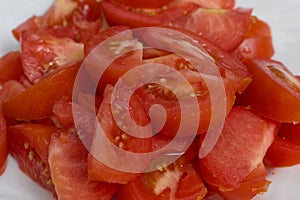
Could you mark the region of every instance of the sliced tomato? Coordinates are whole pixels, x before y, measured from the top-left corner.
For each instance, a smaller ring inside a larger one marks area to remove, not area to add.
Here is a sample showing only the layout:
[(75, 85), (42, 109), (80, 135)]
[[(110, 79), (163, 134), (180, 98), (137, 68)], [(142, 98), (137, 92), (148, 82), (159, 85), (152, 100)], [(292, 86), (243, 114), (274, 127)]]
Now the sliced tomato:
[[(188, 97), (190, 96), (189, 89), (183, 86), (175, 88), (176, 91), (171, 91), (163, 86), (155, 84), (149, 84), (142, 88), (137, 92), (140, 101), (144, 103), (144, 106), (147, 111), (151, 108), (152, 105), (158, 104), (162, 105), (166, 109), (167, 115), (166, 123), (161, 131), (161, 133), (174, 136), (177, 133), (181, 119), (182, 114), (181, 109), (185, 110), (186, 113), (193, 113), (193, 106), (188, 106), (181, 108), (180, 107), (178, 100), (174, 93), (178, 95), (184, 95)], [(198, 100), (199, 107), (200, 113), (200, 119), (198, 127), (198, 133), (202, 133), (206, 132), (210, 124), (214, 125), (218, 123), (217, 121), (211, 121), (211, 103), (210, 99), (212, 94), (209, 90), (201, 74), (187, 61), (183, 58), (175, 54), (171, 54), (169, 55), (163, 56), (152, 59), (144, 60), (144, 63), (158, 63), (163, 64), (179, 71), (189, 82), (193, 88)], [(235, 99), (236, 85), (231, 80), (224, 78), (223, 83), (225, 87), (225, 91), (227, 99), (226, 104), (226, 108), (227, 112), (231, 112), (230, 111)], [(193, 114), (189, 116), (185, 116), (191, 118), (190, 123), (195, 123)], [(164, 78), (168, 80), (168, 76)]]
[[(87, 42), (85, 46), (85, 54), (87, 57), (85, 64), (86, 64), (88, 72), (96, 82), (100, 78), (98, 84), (98, 88), (102, 94), (107, 84), (114, 85), (118, 80), (121, 77), (129, 70), (134, 67), (142, 64), (142, 50), (135, 50), (131, 52), (127, 53), (121, 53), (128, 47), (126, 46), (134, 43), (132, 35), (129, 28), (124, 26), (114, 26), (102, 31), (95, 35), (89, 40)], [(102, 61), (97, 60), (98, 55), (101, 55), (102, 58), (107, 60), (111, 59), (113, 62), (108, 66), (103, 66)], [(103, 45), (102, 42), (107, 40), (108, 42), (109, 40), (107, 49), (104, 50), (106, 52), (102, 52), (103, 48), (97, 48), (98, 45)], [(101, 69), (106, 69), (100, 77), (95, 77), (95, 74), (99, 74), (97, 72), (103, 70)], [(113, 57), (117, 55), (120, 54), (120, 57), (116, 59)]]
[(277, 61), (269, 59), (263, 58), (257, 58), (252, 60), (247, 59), (244, 63), (245, 63), (248, 69), (253, 75), (253, 81), (245, 91), (240, 97), (239, 102), (243, 105), (251, 106), (251, 109), (258, 113), (262, 116), (281, 122), (285, 122), (290, 123), (300, 122), (300, 83), (294, 75), (281, 63)]
[(44, 29), (37, 30), (29, 30), (22, 33), (21, 42), (21, 46), (22, 52), (21, 56), (24, 72), (27, 77), (32, 83), (36, 83), (47, 75), (52, 72), (56, 69), (68, 65), (75, 64), (83, 59), (83, 47), (84, 47), (82, 43), (77, 43), (70, 39), (66, 38), (58, 38), (53, 36)]
[[(152, 150), (152, 138), (137, 138), (129, 135), (121, 130), (117, 125), (112, 115), (111, 104), (111, 99), (113, 88), (112, 86), (108, 85), (105, 90), (104, 94), (104, 98), (98, 111), (97, 118), (102, 128), (104, 133), (111, 143), (111, 144), (116, 146), (116, 147), (126, 151), (138, 153), (143, 153), (148, 152)], [(134, 179), (140, 174), (137, 173), (132, 173), (120, 171), (107, 166), (101, 162), (97, 158), (97, 152), (101, 146), (101, 141), (98, 141), (96, 135), (89, 155), (88, 164), (88, 168), (89, 178), (92, 180), (104, 181), (104, 182), (125, 184)], [(130, 103), (130, 114), (137, 124), (147, 124), (150, 122), (149, 118), (146, 114), (140, 102), (134, 96)], [(114, 160), (120, 159), (117, 152), (107, 150), (107, 152), (103, 153), (103, 151), (106, 151), (104, 148), (100, 148), (102, 155), (109, 156), (109, 159)], [(100, 134), (96, 132), (95, 135)], [(146, 168), (147, 163), (145, 163)]]
[(52, 28), (47, 28), (47, 32), (56, 37), (63, 38), (65, 37), (73, 39), (76, 42), (80, 42), (84, 43), (86, 42), (97, 33), (99, 32), (102, 24), (101, 20), (99, 19), (100, 20), (92, 21), (90, 22), (85, 20), (77, 21), (76, 21), (68, 26), (56, 26)]
[(277, 136), (272, 144), (268, 150), (264, 159), (264, 162), (267, 166), (272, 167), (281, 167), (292, 166), (300, 163), (300, 145), (295, 143), (284, 137)]
[(223, 192), (219, 191), (219, 194), (225, 198), (223, 199), (234, 200), (242, 200), (240, 199), (246, 200), (250, 200), (254, 198), (257, 194), (261, 194), (266, 193), (271, 182), (267, 180), (266, 181), (267, 172), (262, 162), (261, 164), (249, 174), (241, 184), (239, 188), (235, 190), (231, 191)]
[(104, 200), (110, 200), (113, 196), (116, 190), (117, 186), (112, 184), (94, 181), (90, 181), (88, 178), (87, 169), (87, 162), (88, 152), (84, 146), (83, 146), (74, 129), (67, 130), (63, 130), (58, 132), (52, 136), (49, 148), (49, 162), (51, 173), (51, 175), (57, 196), (58, 199), (62, 199), (71, 200), (75, 199)]
[(166, 9), (161, 8), (149, 9), (137, 9), (130, 7), (119, 5), (109, 0), (103, 0), (102, 3), (103, 13), (105, 17), (108, 24), (112, 26), (115, 25), (123, 25), (131, 27), (131, 28), (144, 27), (163, 25), (176, 20), (187, 15), (195, 6), (190, 4), (183, 8), (178, 7), (174, 8)]
[(19, 94), (25, 90), (25, 88), (20, 82), (13, 80), (9, 80), (11, 81), (7, 81), (2, 85), (0, 86), (2, 87), (0, 91), (0, 112), (2, 109), (2, 103), (15, 96)]
[(16, 51), (14, 52), (10, 52), (0, 58), (0, 84), (2, 84), (6, 81), (11, 80), (19, 80), (19, 79), (23, 73), (22, 65), (20, 57), (20, 52)]
[(76, 75), (77, 70), (77, 66), (71, 66), (58, 71), (17, 95), (9, 99), (3, 103), (2, 107), (2, 111), (5, 116), (8, 116), (13, 118), (29, 120), (38, 119), (49, 117), (52, 113), (52, 108), (54, 103), (62, 99), (67, 101), (72, 99), (73, 86)]
[(201, 7), (208, 8), (220, 9), (221, 8), (227, 9), (231, 9), (233, 8), (235, 4), (235, 0), (199, 0), (174, 0), (168, 5), (171, 7), (175, 7), (182, 6), (186, 4), (191, 3), (195, 4)]
[(271, 29), (270, 29), (269, 25), (255, 16), (251, 16), (247, 34), (245, 39), (244, 40), (240, 45), (238, 49), (244, 58), (250, 59), (259, 57), (270, 58), (273, 56), (274, 52)]
[(223, 129), (218, 141), (212, 150), (207, 156), (199, 160), (202, 175), (204, 180), (210, 185), (216, 187), (223, 192), (230, 191), (238, 189), (246, 178), (262, 161), (268, 148), (272, 143), (274, 139), (274, 135), (277, 133), (279, 126), (277, 123), (263, 118), (242, 107), (234, 107), (233, 109), (226, 119)]
[(132, 0), (114, 0), (114, 2), (134, 8), (159, 8), (166, 5), (173, 0), (156, 0), (148, 1)]
[[(84, 107), (75, 103), (69, 102), (61, 101), (56, 103), (55, 103), (53, 107), (53, 112), (57, 118), (58, 119), (59, 127), (66, 128), (74, 128), (74, 125), (80, 137), (80, 139), (85, 141), (85, 147), (89, 149), (90, 148), (92, 143), (93, 137), (95, 118), (92, 114), (92, 112), (91, 112)], [(76, 122), (73, 122), (75, 118)]]
[[(41, 28), (52, 28), (56, 29), (56, 28), (60, 29), (64, 27), (63, 29), (69, 31), (74, 28), (77, 30), (79, 24), (77, 22), (83, 21), (89, 22), (100, 20), (101, 14), (100, 2), (93, 0), (65, 0), (63, 1), (59, 0), (55, 0), (53, 4), (46, 12), (46, 13), (41, 16), (34, 16), (30, 18), (26, 21), (21, 24), (13, 30), (14, 37), (19, 40), (23, 32), (30, 29), (37, 30)], [(79, 29), (83, 35), (90, 34), (82, 32), (87, 28), (79, 27)]]
[(7, 136), (7, 132), (6, 121), (3, 115), (0, 112), (0, 176), (4, 173), (6, 166), (7, 159), (8, 153)]
[(57, 128), (53, 126), (51, 126), (40, 124), (33, 124), (29, 123), (27, 124), (23, 123), (25, 124), (20, 124), (13, 126), (9, 128), (9, 134), (13, 134), (15, 138), (16, 137), (19, 137), (22, 142), (23, 140), (23, 144), (24, 148), (29, 147), (29, 146), (34, 149), (37, 154), (38, 154), (42, 161), (47, 162), (48, 158), (48, 148), (50, 141), (51, 135), (55, 132)]
[(125, 185), (122, 185), (118, 191), (117, 195), (117, 199), (122, 200), (128, 199), (135, 200), (145, 199), (152, 200), (158, 200), (177, 199), (181, 200), (194, 199), (203, 199), (207, 192), (207, 190), (200, 177), (190, 163), (186, 168), (182, 169), (175, 168), (171, 169), (167, 168), (160, 170), (143, 174), (136, 179), (132, 181)]
[(8, 138), (9, 150), (11, 154), (16, 160), (21, 170), (26, 174), (34, 181), (43, 187), (55, 193), (53, 184), (52, 183), (48, 161), (48, 148), (50, 141), (51, 135), (56, 131), (56, 127), (47, 126), (39, 124), (21, 124), (8, 128)]
[[(193, 41), (197, 41), (198, 43), (213, 59), (220, 72), (221, 76), (232, 80), (236, 83), (237, 87), (237, 92), (242, 93), (251, 81), (251, 76), (246, 67), (241, 61), (233, 56), (229, 53), (216, 46), (216, 45), (202, 37), (188, 30), (182, 28), (169, 26), (165, 26), (162, 28), (170, 29), (173, 31), (177, 31), (193, 39)], [(168, 38), (161, 39), (161, 35), (155, 35), (154, 39), (151, 34), (156, 34), (151, 32), (147, 37), (148, 37), (147, 43), (150, 41), (150, 45), (153, 45), (151, 41), (155, 41), (172, 46), (174, 41), (174, 39), (169, 40)], [(208, 65), (206, 69), (212, 69)], [(155, 42), (153, 46), (156, 46)], [(191, 41), (186, 41), (189, 42)]]
[(294, 123), (287, 124), (283, 123), (280, 128), (279, 133), (278, 132), (279, 137), (284, 138), (291, 142), (295, 144), (300, 145), (300, 124), (292, 124)]
[(246, 35), (250, 21), (250, 12), (248, 11), (241, 10), (213, 9), (199, 8), (192, 12), (187, 16), (180, 20), (172, 22), (172, 26), (181, 27), (185, 29), (193, 32), (211, 41), (223, 49), (229, 51), (233, 50), (242, 42)]

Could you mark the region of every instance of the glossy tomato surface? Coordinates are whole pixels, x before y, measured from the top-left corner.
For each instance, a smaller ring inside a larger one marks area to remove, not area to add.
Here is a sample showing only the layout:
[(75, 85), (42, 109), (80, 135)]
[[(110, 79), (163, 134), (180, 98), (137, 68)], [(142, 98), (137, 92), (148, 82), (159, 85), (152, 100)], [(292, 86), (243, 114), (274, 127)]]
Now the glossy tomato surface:
[[(274, 35), (274, 40), (276, 48), (276, 57), (283, 61), (290, 67), (297, 66), (298, 58), (295, 54), (299, 45), (299, 41), (296, 36), (298, 32), (297, 25), (299, 23), (297, 11), (299, 7), (299, 2), (290, 0), (284, 4), (280, 1), (261, 1), (255, 0), (253, 1), (239, 0), (236, 5), (255, 7), (254, 12), (267, 21), (271, 23)], [(0, 51), (2, 55), (12, 48), (17, 49), (18, 46), (14, 40), (7, 36), (5, 36), (7, 30), (14, 28), (26, 18), (30, 17), (34, 13), (41, 14), (47, 9), (52, 1), (44, 1), (29, 5), (27, 1), (21, 0), (17, 1), (3, 2), (1, 7), (3, 15), (6, 20), (1, 21), (1, 35), (0, 40), (5, 42), (0, 47)], [(11, 159), (8, 170), (0, 180), (1, 188), (0, 190), (5, 199), (29, 199), (33, 200), (38, 199), (53, 199), (53, 197), (47, 193), (43, 193), (41, 189), (36, 187), (19, 173), (15, 166), (13, 161)], [(268, 193), (258, 198), (277, 199), (297, 199), (299, 195), (298, 191), (299, 183), (293, 174), (297, 173), (297, 167), (290, 168), (279, 170), (273, 175), (269, 176), (274, 180)], [(286, 11), (287, 15), (282, 15), (282, 10), (285, 10), (285, 6), (289, 6)], [(18, 14), (15, 15), (11, 14), (11, 10), (16, 10)], [(8, 24), (5, 24), (3, 30), (2, 26), (5, 21), (12, 22)], [(12, 188), (18, 188), (18, 193), (10, 189)], [(289, 30), (288, 34), (282, 30)], [(297, 68), (293, 70), (297, 72)], [(290, 37), (286, 37), (287, 34)]]

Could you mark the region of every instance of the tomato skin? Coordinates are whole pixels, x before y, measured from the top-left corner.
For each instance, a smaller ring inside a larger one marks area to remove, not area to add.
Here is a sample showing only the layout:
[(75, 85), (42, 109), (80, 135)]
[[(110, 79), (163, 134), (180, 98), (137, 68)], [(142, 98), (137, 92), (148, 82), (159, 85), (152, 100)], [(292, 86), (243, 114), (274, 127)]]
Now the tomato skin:
[(191, 3), (195, 4), (201, 7), (208, 8), (220, 9), (221, 8), (228, 9), (232, 9), (233, 8), (235, 4), (235, 0), (209, 0), (211, 1), (203, 0), (174, 0), (168, 5), (171, 7), (176, 7), (181, 6), (186, 4)]
[(49, 74), (58, 68), (61, 68), (67, 65), (71, 65), (81, 61), (83, 58), (83, 44), (74, 42), (71, 38), (58, 38), (51, 35), (47, 30), (43, 29), (36, 30), (28, 30), (22, 33), (21, 42), (21, 48), (22, 52), (21, 57), (25, 76), (33, 83), (36, 83)]
[(168, 4), (168, 3), (172, 1), (173, 0), (156, 0), (148, 1), (132, 0), (113, 0), (114, 2), (131, 7), (136, 8), (159, 8), (163, 6)]
[[(152, 149), (152, 138), (137, 138), (129, 135), (122, 131), (117, 125), (112, 115), (111, 106), (111, 101), (113, 89), (112, 85), (108, 85), (105, 90), (103, 100), (98, 111), (97, 115), (97, 119), (103, 130), (105, 135), (110, 141), (114, 145), (124, 150), (137, 153), (141, 153), (150, 152)], [(97, 135), (102, 133), (93, 132), (95, 136), (94, 138), (91, 149), (88, 159), (88, 172), (90, 180), (102, 181), (110, 183), (114, 183), (125, 184), (139, 176), (139, 173), (132, 173), (120, 171), (112, 168), (100, 162), (95, 156), (99, 150), (97, 147), (101, 146), (101, 141), (95, 139)], [(132, 117), (136, 122), (138, 124), (144, 125), (149, 123), (150, 121), (138, 99), (134, 97), (131, 97), (130, 106), (130, 113)], [(110, 159), (118, 160), (119, 159), (118, 155), (109, 151), (107, 153), (103, 153), (104, 148), (100, 148), (102, 154), (109, 156)], [(147, 158), (142, 162), (148, 163)]]
[(241, 96), (239, 97), (238, 102), (242, 105), (249, 106), (256, 112), (263, 116), (279, 122), (294, 123), (300, 121), (300, 84), (296, 77), (290, 72), (287, 69), (283, 64), (277, 61), (265, 58), (257, 58), (252, 60), (248, 59), (244, 61), (250, 73), (253, 74), (253, 81)]
[(18, 125), (8, 128), (8, 140), (9, 150), (10, 154), (14, 157), (18, 164), (21, 170), (33, 180), (46, 189), (51, 191), (51, 192), (55, 193), (54, 187), (52, 183), (49, 167), (48, 158), (48, 147), (50, 140), (51, 135), (56, 129), (53, 127), (46, 126), (38, 124), (21, 124), (23, 125)]
[(183, 17), (195, 7), (191, 4), (185, 8), (174, 8), (165, 10), (159, 9), (155, 9), (149, 14), (143, 14), (143, 8), (141, 13), (131, 11), (129, 7), (118, 5), (114, 3), (109, 0), (103, 0), (102, 3), (103, 13), (105, 16), (108, 24), (112, 26), (115, 25), (123, 25), (128, 26), (131, 28), (146, 27), (153, 26), (157, 26), (169, 23)]
[(10, 52), (0, 58), (0, 84), (2, 84), (7, 81), (12, 79), (17, 80), (20, 78), (23, 73), (22, 65), (20, 57), (20, 52), (16, 51), (12, 52)]
[(7, 132), (6, 121), (3, 115), (0, 112), (0, 150), (0, 176), (4, 173), (6, 166), (7, 159), (8, 153), (7, 136)]
[(193, 32), (201, 36), (214, 43), (218, 46), (227, 51), (231, 51), (235, 49), (243, 40), (245, 38), (250, 20), (250, 13), (249, 11), (218, 9), (213, 9), (199, 8), (180, 20), (172, 22), (172, 26), (181, 27), (185, 29)]
[(58, 199), (64, 199), (68, 200), (75, 199), (85, 199), (94, 200), (98, 199), (103, 200), (110, 200), (113, 196), (117, 188), (116, 185), (100, 182), (92, 181), (88, 179), (87, 168), (87, 159), (88, 153), (86, 149), (82, 144), (75, 131), (71, 129), (62, 130), (52, 135), (51, 140), (49, 147), (49, 162), (51, 173), (51, 175), (57, 196)]
[(71, 100), (72, 96), (73, 88), (73, 84), (76, 76), (77, 68), (76, 66), (72, 66), (61, 70), (53, 74), (14, 97), (10, 99), (3, 103), (2, 108), (3, 114), (10, 117), (20, 119), (28, 120), (39, 119), (47, 117), (52, 114), (52, 108), (55, 102), (62, 99), (66, 100)]
[(88, 61), (87, 64), (88, 65), (87, 70), (94, 80), (94, 81), (98, 81), (98, 77), (93, 76), (102, 68), (107, 67), (101, 77), (98, 83), (98, 89), (102, 94), (107, 84), (115, 85), (119, 78), (123, 76), (127, 71), (136, 66), (142, 64), (142, 50), (136, 50), (125, 54), (116, 59), (108, 66), (101, 66), (101, 63), (98, 61), (89, 60), (89, 54), (95, 55), (100, 54), (104, 57), (104, 56), (111, 57), (112, 55), (115, 56), (114, 51), (109, 49), (110, 45), (106, 51), (107, 55), (97, 51), (100, 50), (96, 47), (102, 42), (114, 36), (114, 42), (116, 43), (121, 42), (125, 40), (129, 40), (130, 42), (133, 38), (129, 28), (125, 26), (114, 26), (109, 28), (94, 35), (91, 39), (86, 42), (84, 50)]
[(240, 187), (236, 190), (226, 192), (218, 191), (218, 192), (221, 196), (227, 200), (239, 200), (241, 199), (246, 200), (250, 200), (255, 196), (262, 193), (266, 192), (271, 182), (267, 180), (266, 179), (267, 173), (266, 169), (263, 164), (262, 162), (261, 164), (248, 175), (242, 183)]
[(273, 56), (274, 52), (271, 29), (270, 29), (269, 25), (255, 16), (251, 16), (247, 34), (245, 39), (244, 40), (237, 49), (238, 49), (243, 57), (243, 58), (250, 59), (262, 57), (265, 58), (270, 58)]
[(238, 59), (233, 56), (229, 53), (216, 46), (215, 44), (200, 36), (188, 30), (178, 27), (168, 26), (164, 26), (164, 28), (167, 28), (176, 31), (178, 31), (192, 38), (197, 41), (200, 46), (201, 46), (213, 57), (222, 77), (225, 77), (232, 80), (237, 86), (237, 91), (238, 93), (242, 93), (247, 87), (251, 81), (251, 75), (248, 70), (246, 66)]
[[(268, 148), (272, 143), (275, 135), (278, 132), (279, 124), (270, 120), (261, 117), (242, 107), (234, 107), (227, 117), (221, 134), (218, 141), (210, 153), (205, 157), (198, 160), (203, 178), (208, 184), (218, 188), (222, 191), (229, 191), (238, 189), (247, 176), (261, 163)], [(247, 126), (243, 125), (247, 124)]]
[(278, 135), (279, 137), (284, 138), (289, 141), (295, 144), (300, 145), (300, 124), (287, 124), (283, 123), (280, 128)]
[[(207, 190), (201, 179), (199, 175), (191, 164), (182, 169), (164, 169), (160, 171), (156, 171), (148, 173), (143, 174), (134, 180), (125, 185), (120, 186), (117, 195), (117, 199), (122, 200), (128, 199), (135, 200), (145, 199), (154, 200), (162, 200), (175, 199), (182, 200), (203, 199), (207, 192)], [(175, 179), (175, 177), (167, 177), (169, 172), (169, 174), (176, 173), (172, 175), (174, 176), (179, 175), (178, 180)], [(164, 185), (159, 183), (159, 181), (165, 179), (166, 183), (165, 184), (169, 183), (169, 185)], [(164, 186), (166, 188), (160, 188)], [(156, 192), (160, 191), (161, 193)]]
[[(72, 35), (77, 35), (76, 32), (80, 32), (84, 37), (91, 33), (84, 33), (85, 28), (78, 27), (79, 23), (85, 22), (85, 23), (93, 26), (98, 23), (100, 23), (99, 26), (101, 26), (101, 19), (100, 21), (101, 12), (100, 3), (96, 1), (92, 0), (66, 0), (62, 1), (60, 0), (56, 0), (50, 8), (41, 16), (34, 16), (30, 18), (21, 24), (12, 31), (14, 36), (18, 41), (20, 38), (22, 33), (27, 30), (36, 30), (41, 29), (48, 28), (57, 33), (61, 29), (65, 31), (65, 33), (60, 33), (64, 35), (67, 34), (69, 38), (71, 34)], [(92, 28), (87, 30), (93, 30)]]
[(27, 123), (29, 124), (18, 124), (14, 126), (9, 127), (9, 132), (10, 134), (14, 134), (14, 137), (18, 137), (21, 138), (20, 140), (24, 141), (24, 147), (27, 142), (29, 146), (35, 150), (36, 153), (38, 154), (42, 161), (47, 162), (48, 160), (48, 148), (50, 141), (51, 135), (55, 132), (56, 132), (57, 128), (53, 126), (38, 124), (33, 124)]
[(238, 48), (243, 57), (243, 58), (247, 59), (258, 58), (270, 58), (274, 55), (274, 51), (272, 37), (268, 36), (264, 36), (266, 37), (259, 37), (247, 38), (242, 42)]
[(300, 145), (294, 143), (285, 138), (280, 138), (282, 137), (277, 136), (272, 144), (268, 150), (264, 159), (264, 162), (267, 166), (272, 167), (283, 167), (292, 166), (300, 163)]

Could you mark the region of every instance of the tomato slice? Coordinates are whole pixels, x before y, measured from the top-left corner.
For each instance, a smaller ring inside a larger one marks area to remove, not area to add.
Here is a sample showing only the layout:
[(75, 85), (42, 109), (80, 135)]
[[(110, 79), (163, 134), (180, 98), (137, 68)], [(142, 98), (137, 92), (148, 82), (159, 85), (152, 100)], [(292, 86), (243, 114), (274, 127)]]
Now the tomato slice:
[(210, 153), (205, 157), (199, 160), (201, 171), (203, 178), (208, 184), (218, 188), (219, 190), (224, 192), (238, 189), (249, 174), (261, 163), (268, 148), (272, 143), (275, 135), (279, 129), (279, 125), (275, 122), (263, 118), (242, 107), (234, 107), (226, 119), (222, 132), (218, 141)]
[(264, 162), (267, 166), (272, 167), (281, 167), (292, 166), (300, 163), (300, 145), (293, 142), (288, 139), (283, 137), (277, 136), (272, 144), (268, 150), (264, 159)]
[[(63, 1), (59, 0), (55, 0), (52, 6), (41, 16), (34, 16), (30, 18), (26, 21), (21, 24), (13, 30), (13, 35), (14, 33), (15, 38), (19, 40), (23, 32), (30, 29), (37, 30), (41, 28), (47, 28), (62, 29), (70, 33), (71, 29), (82, 30), (81, 32), (84, 36), (90, 33), (84, 33), (83, 30), (87, 30), (87, 28), (83, 28), (81, 22), (83, 21), (89, 25), (93, 25), (93, 23), (88, 23), (95, 21), (96, 23), (100, 23), (101, 13), (100, 2), (92, 0), (65, 0)], [(67, 32), (63, 34), (68, 34)]]
[(120, 4), (128, 6), (134, 8), (159, 8), (166, 5), (173, 0), (156, 0), (148, 1), (132, 0), (113, 0), (116, 2)]
[(4, 117), (0, 112), (0, 150), (1, 148), (0, 155), (0, 176), (4, 173), (6, 166), (7, 159), (8, 153), (7, 136), (7, 131), (6, 122)]
[(19, 165), (20, 169), (26, 174), (34, 181), (43, 187), (55, 193), (51, 178), (48, 160), (48, 148), (50, 141), (51, 135), (56, 131), (55, 127), (38, 124), (21, 124), (8, 128), (8, 138), (9, 150), (11, 154), (16, 160)]
[[(174, 69), (178, 70), (189, 82), (193, 88), (197, 97), (200, 113), (200, 119), (198, 127), (198, 133), (202, 133), (206, 132), (210, 124), (214, 124), (219, 123), (215, 121), (211, 121), (211, 110), (212, 108), (210, 98), (211, 98), (211, 94), (205, 82), (199, 72), (187, 61), (183, 58), (175, 54), (171, 54), (165, 56), (157, 57), (152, 59), (144, 60), (144, 63), (158, 63), (166, 65)], [(158, 104), (162, 105), (166, 109), (167, 115), (166, 123), (161, 131), (161, 133), (173, 136), (178, 132), (179, 125), (181, 120), (181, 109), (185, 109), (186, 113), (193, 113), (192, 106), (188, 107), (180, 108), (179, 102), (174, 93), (163, 86), (155, 84), (149, 84), (142, 88), (138, 90), (137, 94), (141, 102), (144, 102), (144, 108), (148, 111), (152, 105)], [(226, 110), (230, 113), (230, 111), (235, 99), (236, 85), (230, 80), (224, 78), (223, 83), (225, 87), (227, 100)], [(176, 88), (175, 94), (180, 95), (184, 95), (189, 96), (188, 89), (183, 86)], [(195, 123), (196, 121), (190, 120), (191, 123)], [(164, 77), (167, 79), (169, 77)]]
[(238, 48), (243, 57), (249, 59), (262, 57), (265, 58), (270, 58), (272, 57), (274, 53), (274, 49), (273, 47), (271, 30), (268, 24), (261, 20), (255, 16), (251, 16), (247, 34), (245, 39), (244, 40), (240, 45)]
[[(232, 80), (236, 83), (237, 87), (237, 91), (238, 93), (242, 93), (247, 87), (251, 81), (251, 75), (248, 70), (247, 68), (241, 61), (234, 57), (229, 53), (216, 46), (216, 45), (204, 38), (188, 30), (182, 28), (169, 26), (165, 26), (164, 28), (170, 29), (184, 34), (198, 42), (199, 45), (204, 48), (213, 59), (220, 72), (221, 76)], [(163, 42), (161, 39), (161, 43), (165, 43), (169, 41), (166, 38)], [(146, 35), (151, 38), (151, 36)], [(159, 37), (155, 39), (159, 39)]]
[(20, 57), (20, 52), (16, 51), (14, 52), (10, 52), (0, 58), (0, 84), (2, 84), (6, 81), (11, 80), (19, 80), (19, 79), (23, 73), (22, 65)]
[(277, 61), (269, 59), (263, 58), (257, 58), (249, 61), (248, 59), (243, 62), (247, 65), (248, 69), (253, 75), (253, 81), (245, 91), (240, 97), (239, 102), (243, 105), (249, 105), (256, 112), (265, 117), (281, 122), (293, 123), (300, 122), (300, 84), (296, 77), (290, 72), (287, 69), (283, 64)]
[(266, 181), (267, 172), (263, 164), (264, 163), (262, 163), (248, 175), (237, 190), (236, 190), (225, 192), (218, 191), (220, 192), (218, 193), (226, 199), (231, 200), (241, 200), (239, 199), (247, 200), (251, 200), (255, 196), (258, 194), (263, 194), (261, 193), (267, 192), (269, 186), (271, 182), (267, 180)]
[(63, 130), (56, 133), (51, 137), (51, 141), (49, 147), (49, 162), (51, 173), (51, 175), (57, 196), (58, 199), (89, 199), (93, 200), (100, 199), (107, 200), (112, 198), (116, 190), (116, 185), (100, 182), (95, 181), (91, 181), (88, 179), (87, 168), (87, 161), (88, 153), (85, 147), (84, 147), (73, 128), (68, 130)]
[(139, 9), (141, 8), (136, 9), (129, 7), (117, 4), (109, 0), (103, 0), (102, 3), (103, 13), (106, 19), (108, 24), (112, 26), (115, 25), (123, 25), (128, 26), (132, 28), (142, 27), (157, 26), (167, 24), (180, 18), (186, 16), (186, 14), (192, 10), (195, 6), (190, 4), (183, 8), (179, 7), (167, 9), (160, 8), (152, 9)]
[[(124, 43), (129, 42), (127, 43), (133, 42), (133, 38), (129, 28), (124, 26), (115, 26), (107, 29), (96, 34), (89, 40), (87, 42), (84, 49), (88, 61), (86, 62), (88, 66), (87, 70), (92, 77), (97, 81), (99, 77), (94, 77), (97, 71), (101, 70), (101, 68), (107, 67), (101, 77), (98, 83), (98, 88), (102, 94), (107, 84), (115, 85), (119, 78), (123, 76), (127, 71), (136, 66), (142, 64), (142, 50), (136, 50), (122, 55), (118, 58), (113, 61), (109, 66), (105, 66), (101, 65), (102, 63), (97, 60), (93, 61), (94, 57), (90, 59), (91, 55), (97, 58), (97, 54), (101, 55), (102, 57), (107, 56), (109, 59), (113, 56), (117, 55), (118, 51), (122, 53), (123, 49), (121, 48), (126, 48), (126, 44)], [(105, 53), (101, 52), (103, 48), (98, 49), (97, 47), (102, 42), (113, 37), (112, 41), (109, 43)], [(125, 47), (122, 47), (123, 44)]]
[(181, 27), (202, 36), (207, 39), (211, 41), (223, 49), (229, 51), (233, 50), (242, 42), (246, 35), (250, 21), (250, 12), (248, 11), (241, 10), (213, 9), (199, 8), (192, 12), (187, 16), (180, 20), (172, 22), (172, 25), (176, 27)]
[(222, 8), (227, 9), (231, 9), (233, 8), (235, 4), (235, 0), (199, 0), (174, 0), (168, 5), (171, 7), (179, 7), (189, 3), (192, 3), (197, 5), (201, 7), (208, 8), (218, 9)]
[[(120, 149), (131, 152), (140, 153), (147, 152), (151, 151), (152, 147), (152, 138), (137, 138), (129, 135), (121, 130), (117, 125), (112, 115), (111, 106), (111, 102), (113, 87), (108, 85), (104, 92), (104, 98), (102, 102), (98, 111), (97, 118), (104, 132), (104, 133), (111, 143), (113, 145)], [(140, 174), (136, 173), (132, 173), (120, 171), (107, 166), (101, 162), (97, 158), (97, 151), (99, 151), (100, 141), (99, 142), (95, 136), (96, 139), (94, 139), (88, 160), (88, 168), (89, 178), (92, 180), (104, 181), (104, 182), (125, 184), (134, 179)], [(130, 112), (133, 119), (139, 124), (148, 124), (150, 121), (138, 99), (132, 96), (130, 103)], [(101, 147), (101, 154), (107, 156), (112, 160), (118, 160), (119, 158), (117, 152), (112, 152)], [(148, 165), (145, 163), (145, 167)], [(96, 135), (100, 133), (96, 133)], [(104, 151), (108, 151), (104, 153)]]
[(29, 30), (22, 33), (21, 42), (21, 46), (22, 52), (21, 56), (24, 72), (27, 77), (32, 83), (36, 83), (53, 71), (58, 68), (77, 63), (83, 59), (83, 43), (77, 43), (72, 40), (68, 38), (58, 38), (53, 36), (44, 29), (40, 29), (38, 30)]
[(283, 123), (280, 128), (279, 133), (278, 132), (279, 137), (284, 138), (291, 142), (295, 144), (300, 145), (300, 124), (287, 124)]
[(152, 172), (143, 174), (136, 179), (132, 181), (127, 184), (120, 187), (117, 194), (117, 199), (121, 200), (130, 199), (134, 200), (145, 199), (153, 200), (176, 199), (182, 200), (187, 199), (203, 199), (207, 192), (207, 190), (199, 175), (195, 170), (191, 164), (183, 169), (174, 168), (172, 169), (167, 168)]
[(16, 96), (13, 97), (4, 102), (2, 106), (2, 111), (4, 115), (14, 118), (28, 120), (39, 119), (43, 118), (48, 117), (52, 114), (52, 108), (54, 103), (62, 99), (67, 101), (72, 99), (73, 86), (77, 70), (77, 66), (65, 68), (53, 74), (34, 85)]

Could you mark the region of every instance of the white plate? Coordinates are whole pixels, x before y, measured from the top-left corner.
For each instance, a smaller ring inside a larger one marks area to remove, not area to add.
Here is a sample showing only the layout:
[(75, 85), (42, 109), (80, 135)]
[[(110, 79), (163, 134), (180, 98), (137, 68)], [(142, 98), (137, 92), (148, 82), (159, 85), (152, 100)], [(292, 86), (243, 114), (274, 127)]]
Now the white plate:
[[(254, 8), (254, 14), (258, 16), (270, 24), (273, 32), (273, 37), (276, 53), (275, 58), (286, 64), (295, 74), (300, 74), (300, 65), (298, 48), (300, 45), (300, 18), (299, 14), (300, 0), (263, 0), (237, 0), (238, 5), (244, 7), (249, 7)], [(11, 34), (11, 30), (26, 19), (32, 16), (33, 14), (38, 15), (42, 14), (49, 6), (53, 0), (11, 0), (9, 1), (2, 1), (0, 8), (0, 56), (4, 55), (7, 51), (19, 49), (19, 46)], [(53, 200), (52, 195), (35, 184), (31, 180), (21, 173), (13, 159), (9, 158), (9, 163), (6, 171), (4, 175), (0, 177), (0, 199), (3, 200)], [(267, 194), (257, 196), (254, 200), (281, 200), (285, 199), (292, 200), (296, 200), (300, 199), (300, 165), (288, 168), (274, 169), (275, 174), (271, 173), (268, 178), (273, 181)]]

